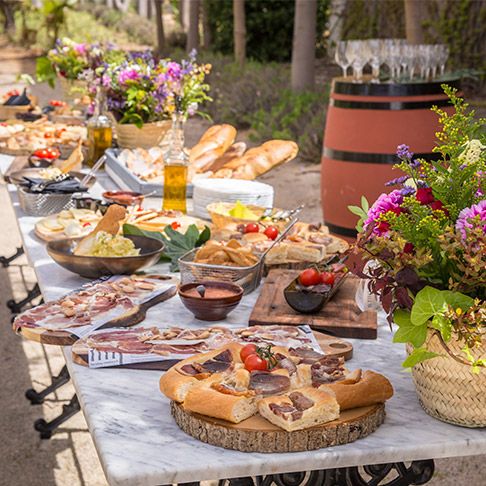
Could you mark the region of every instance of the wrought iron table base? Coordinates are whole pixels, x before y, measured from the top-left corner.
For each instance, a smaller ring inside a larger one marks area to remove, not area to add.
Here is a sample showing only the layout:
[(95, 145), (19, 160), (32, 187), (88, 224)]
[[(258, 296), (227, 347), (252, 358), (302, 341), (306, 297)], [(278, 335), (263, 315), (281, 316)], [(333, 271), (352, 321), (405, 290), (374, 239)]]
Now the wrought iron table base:
[(31, 388), (25, 391), (25, 397), (30, 401), (32, 405), (37, 405), (43, 403), (46, 396), (52, 393), (60, 387), (69, 382), (70, 378), (69, 372), (65, 364), (57, 376), (51, 376), (51, 384), (39, 392)]
[[(224, 479), (219, 481), (218, 486), (398, 486), (421, 485), (430, 481), (434, 472), (434, 461), (430, 459), (411, 462), (409, 466), (402, 462), (376, 465), (363, 466), (364, 474), (360, 471), (359, 467), (338, 468), (305, 472), (274, 474), (273, 475), (242, 478)], [(179, 483), (179, 486), (200, 486), (200, 482), (191, 482), (189, 483)]]
[(80, 411), (80, 405), (77, 396), (73, 394), (73, 396), (68, 404), (63, 405), (62, 409), (63, 409), (62, 413), (50, 422), (47, 422), (43, 419), (39, 419), (34, 422), (34, 427), (39, 433), (41, 439), (50, 439), (54, 431), (63, 423), (71, 417)]
[(0, 256), (0, 264), (5, 268), (9, 267), (12, 261), (24, 254), (24, 250), (23, 247), (17, 247), (16, 252), (12, 255), (10, 257)]
[(26, 297), (18, 302), (12, 299), (8, 300), (6, 304), (13, 314), (17, 314), (21, 312), (23, 307), (28, 304), (33, 300), (41, 295), (40, 289), (38, 284), (36, 283), (32, 289), (28, 290)]

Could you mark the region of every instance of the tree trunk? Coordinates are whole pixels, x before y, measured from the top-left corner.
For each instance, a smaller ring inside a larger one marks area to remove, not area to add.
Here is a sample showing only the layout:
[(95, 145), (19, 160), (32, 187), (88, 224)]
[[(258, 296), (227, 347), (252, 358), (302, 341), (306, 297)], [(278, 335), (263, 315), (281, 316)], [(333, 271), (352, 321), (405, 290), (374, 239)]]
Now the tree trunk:
[(405, 23), (406, 37), (409, 44), (424, 44), (424, 30), (422, 24), (427, 16), (427, 4), (422, 0), (404, 0), (405, 18)]
[(209, 13), (208, 0), (202, 0), (202, 6), (201, 11), (202, 19), (203, 41), (202, 45), (204, 49), (208, 50), (210, 48), (212, 40), (211, 35), (211, 30), (209, 20)]
[(163, 6), (164, 0), (154, 0), (155, 8), (155, 15), (157, 34), (157, 52), (159, 56), (162, 56), (165, 48), (165, 40), (163, 20)]
[(313, 89), (315, 82), (315, 62), (316, 32), (317, 0), (295, 0), (295, 10), (293, 40), (291, 72), (291, 83), (292, 89), (297, 91), (309, 89)]
[(188, 3), (184, 6), (189, 8), (189, 23), (187, 33), (186, 51), (189, 52), (199, 47), (199, 0), (188, 0)]
[(246, 57), (246, 30), (245, 7), (245, 0), (233, 0), (233, 16), (234, 52), (235, 60), (240, 66), (244, 65)]

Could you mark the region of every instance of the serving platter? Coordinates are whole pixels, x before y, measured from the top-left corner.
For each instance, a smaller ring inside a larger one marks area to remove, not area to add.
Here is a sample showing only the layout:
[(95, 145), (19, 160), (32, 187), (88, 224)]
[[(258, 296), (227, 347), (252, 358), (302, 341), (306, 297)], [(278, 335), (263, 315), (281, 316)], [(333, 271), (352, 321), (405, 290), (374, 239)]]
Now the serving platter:
[(171, 413), (178, 426), (187, 434), (203, 442), (220, 447), (246, 452), (260, 452), (264, 453), (308, 451), (333, 446), (349, 443), (367, 436), (376, 430), (383, 422), (385, 418), (385, 407), (384, 403), (342, 411), (338, 419), (316, 427), (296, 431), (288, 432), (272, 424), (259, 415), (255, 415), (237, 424), (187, 411), (181, 404), (171, 401)]
[[(313, 333), (320, 347), (326, 356), (341, 356), (346, 360), (351, 359), (353, 354), (353, 347), (351, 343), (347, 341), (315, 331)], [(116, 365), (118, 367), (133, 369), (146, 369), (166, 371), (180, 360), (166, 359), (160, 355), (160, 361), (145, 362)], [(72, 347), (72, 357), (74, 362), (83, 366), (89, 366), (89, 358), (88, 354), (91, 350), (83, 338), (74, 343)], [(119, 353), (107, 353), (110, 355)]]
[[(95, 329), (104, 329), (116, 327), (130, 327), (144, 320), (147, 312), (150, 308), (173, 297), (176, 293), (177, 289), (177, 279), (173, 278), (164, 278), (168, 287), (144, 302), (134, 306), (124, 313), (113, 319), (110, 319), (101, 326)], [(40, 327), (17, 326), (14, 320), (13, 327), (16, 333), (20, 335), (26, 339), (44, 344), (65, 346), (74, 344), (80, 337), (67, 329), (55, 330), (50, 330)]]
[(322, 310), (315, 314), (302, 314), (295, 311), (285, 302), (284, 289), (289, 283), (299, 275), (299, 271), (279, 269), (275, 269), (270, 271), (262, 286), (260, 294), (249, 318), (249, 325), (308, 325), (313, 329), (328, 333), (334, 336), (349, 338), (377, 339), (377, 313), (373, 310), (362, 311), (357, 304), (355, 298), (359, 283), (359, 279), (349, 276), (332, 300), (325, 305)]

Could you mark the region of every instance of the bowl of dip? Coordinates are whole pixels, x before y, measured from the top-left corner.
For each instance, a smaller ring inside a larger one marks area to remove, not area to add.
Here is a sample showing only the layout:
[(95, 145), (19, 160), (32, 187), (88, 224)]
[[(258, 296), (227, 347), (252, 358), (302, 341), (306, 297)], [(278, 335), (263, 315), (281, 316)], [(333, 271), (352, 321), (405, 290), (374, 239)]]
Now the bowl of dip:
[(229, 282), (211, 281), (205, 281), (201, 282), (195, 282), (181, 285), (178, 292), (182, 302), (188, 310), (192, 312), (197, 319), (207, 321), (217, 321), (225, 319), (229, 313), (237, 307), (243, 295), (244, 291), (241, 286)]
[(141, 205), (144, 198), (144, 195), (138, 192), (128, 191), (107, 191), (102, 194), (102, 196), (106, 201), (124, 206)]

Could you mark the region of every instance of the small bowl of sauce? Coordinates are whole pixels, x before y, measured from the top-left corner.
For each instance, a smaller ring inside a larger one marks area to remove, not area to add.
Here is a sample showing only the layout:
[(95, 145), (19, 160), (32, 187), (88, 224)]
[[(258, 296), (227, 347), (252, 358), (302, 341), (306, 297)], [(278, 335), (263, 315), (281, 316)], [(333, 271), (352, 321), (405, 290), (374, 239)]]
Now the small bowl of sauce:
[(181, 285), (178, 292), (182, 302), (188, 310), (192, 312), (197, 319), (208, 321), (219, 321), (225, 319), (229, 313), (237, 307), (243, 295), (243, 287), (229, 282), (208, 281), (197, 282)]
[(107, 191), (102, 194), (103, 198), (109, 202), (115, 203), (124, 206), (141, 205), (144, 198), (144, 195), (138, 192), (126, 191)]

